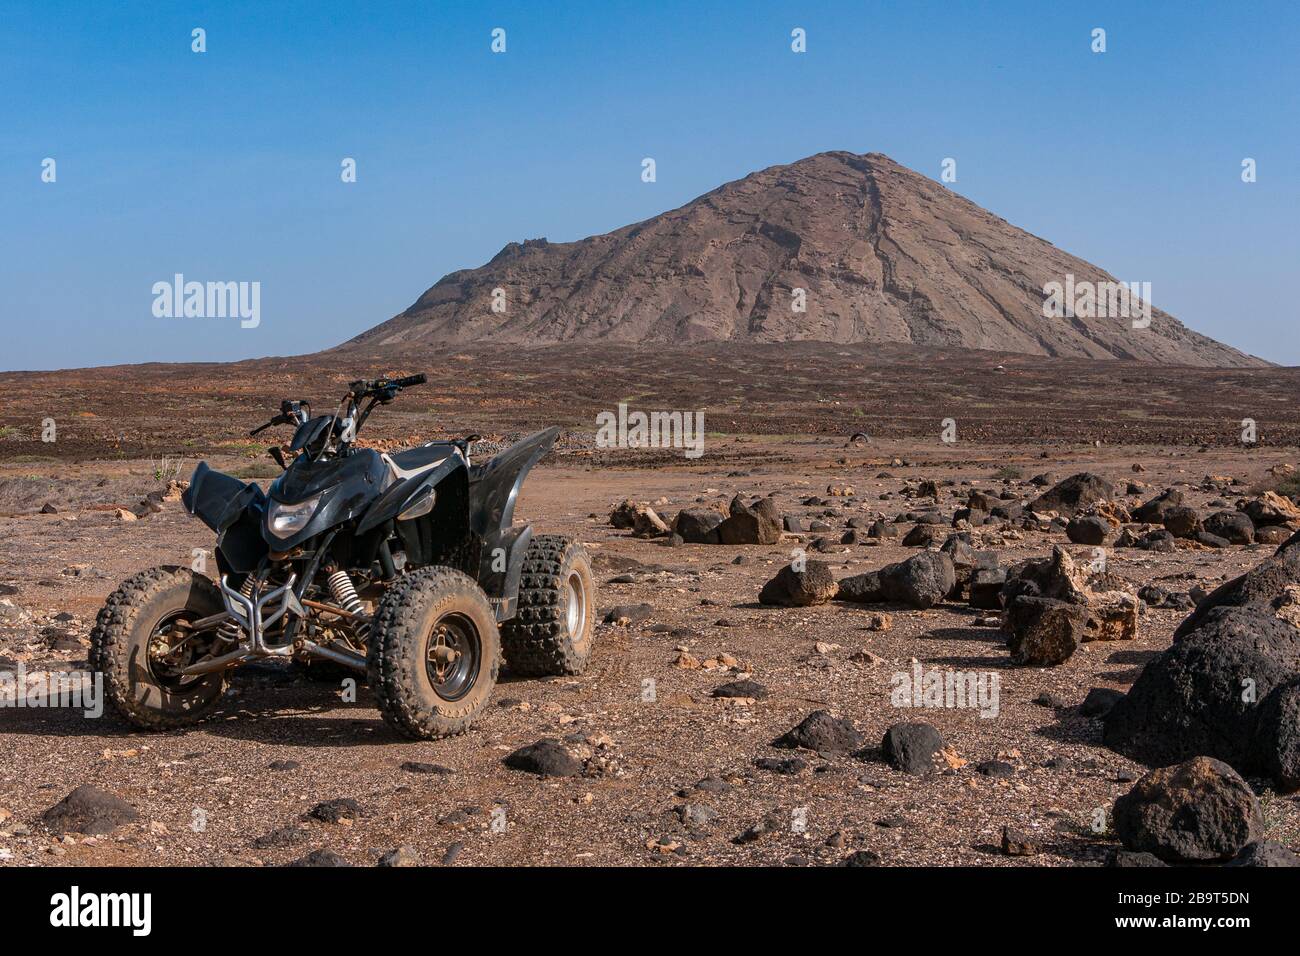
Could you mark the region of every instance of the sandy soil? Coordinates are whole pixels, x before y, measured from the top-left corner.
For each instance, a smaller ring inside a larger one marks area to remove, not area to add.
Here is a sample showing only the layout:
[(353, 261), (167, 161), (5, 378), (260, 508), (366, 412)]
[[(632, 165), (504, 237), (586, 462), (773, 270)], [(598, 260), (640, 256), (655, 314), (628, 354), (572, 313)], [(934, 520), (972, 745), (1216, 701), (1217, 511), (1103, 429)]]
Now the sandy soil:
[[(488, 711), (468, 735), (414, 744), (389, 733), (364, 689), (357, 703), (343, 703), (341, 690), (265, 664), (241, 671), (217, 717), (186, 732), (141, 735), (110, 714), (96, 721), (68, 711), (0, 710), (0, 820), (0, 849), (9, 864), (282, 864), (324, 847), (361, 866), (399, 845), (411, 845), (428, 864), (751, 864), (836, 862), (855, 850), (874, 850), (886, 864), (1068, 865), (1100, 863), (1115, 844), (1090, 824), (1145, 769), (1100, 746), (1100, 723), (1080, 716), (1076, 706), (1094, 686), (1125, 688), (1169, 636), (1184, 612), (1151, 608), (1132, 644), (1087, 644), (1060, 668), (1012, 668), (998, 629), (976, 626), (972, 609), (949, 603), (926, 612), (893, 609), (890, 630), (867, 630), (874, 608), (835, 603), (801, 610), (758, 606), (757, 592), (802, 543), (791, 536), (776, 546), (664, 546), (609, 527), (608, 509), (621, 498), (667, 499), (662, 514), (693, 503), (773, 492), (785, 512), (813, 517), (829, 509), (798, 504), (834, 482), (853, 485), (857, 495), (833, 500), (837, 530), (852, 516), (893, 515), (911, 506), (897, 494), (907, 480), (954, 479), (939, 500), (949, 514), (964, 486), (1010, 488), (1026, 499), (1036, 492), (1024, 479), (1044, 470), (1059, 478), (1088, 469), (1123, 482), (1140, 478), (1154, 492), (1178, 482), (1198, 509), (1222, 492), (1200, 489), (1206, 475), (1233, 476), (1250, 488), (1272, 464), (1297, 461), (1295, 447), (1201, 449), (1185, 435), (1179, 447), (1056, 444), (1044, 460), (1041, 447), (876, 438), (866, 447), (847, 448), (842, 437), (717, 437), (699, 462), (660, 458), (640, 469), (635, 453), (599, 462), (577, 451), (542, 463), (527, 484), (517, 519), (581, 538), (596, 559), (600, 608), (648, 601), (654, 614), (631, 626), (600, 625), (592, 667), (578, 679), (503, 680)], [(210, 534), (175, 502), (136, 522), (112, 517), (161, 485), (154, 462), (100, 457), (65, 463), (0, 461), (0, 592), (32, 619), (0, 623), (0, 663), (32, 669), (78, 667), (95, 612), (119, 580), (150, 565), (191, 563), (192, 549), (211, 547)], [(769, 744), (819, 707), (851, 719), (872, 744), (897, 721), (930, 721), (966, 763), (934, 777), (912, 778), (873, 758), (803, 755), (809, 767), (791, 776), (757, 768), (755, 758), (793, 756)], [(1184, 547), (1172, 555), (1113, 549), (1109, 568), (1138, 586), (1153, 582), (1178, 593), (1235, 577), (1274, 549), (1259, 545), (1218, 550)], [(999, 714), (891, 706), (891, 678), (916, 662), (927, 666), (996, 673), (1001, 681)], [(59, 838), (41, 825), (41, 813), (83, 782), (117, 792), (140, 810), (141, 820), (102, 838)], [(503, 766), (506, 753), (545, 736), (567, 738), (590, 759), (583, 777), (543, 780)], [(1300, 803), (1257, 782), (1272, 839), (1300, 845)], [(894, 542), (826, 554), (840, 576), (875, 568), (915, 552)], [(991, 548), (1008, 561), (1049, 553), (1064, 535), (1024, 531)], [(766, 685), (772, 696), (749, 704), (713, 699), (710, 691), (743, 672)], [(312, 805), (341, 796), (357, 800), (361, 815), (342, 824), (303, 821)], [(1007, 823), (1031, 833), (1044, 845), (1037, 857), (1007, 858), (996, 845)], [(718, 813), (710, 823), (686, 825), (678, 817), (683, 804), (706, 804)], [(745, 829), (775, 813), (779, 826), (755, 843), (734, 842)], [(986, 777), (975, 766), (997, 757), (1016, 767), (1009, 779)], [(410, 760), (451, 768), (445, 776), (402, 769)], [(248, 468), (243, 451), (213, 460), (217, 467)], [(716, 791), (691, 789), (705, 777), (727, 781)], [(682, 646), (706, 667), (677, 666)], [(1022, 478), (995, 478), (995, 468), (1010, 465)], [(708, 665), (721, 654), (736, 658), (735, 667)], [(881, 659), (872, 664), (853, 659), (864, 648)], [(1034, 703), (1046, 691), (1068, 706)], [(59, 513), (35, 514), (49, 500)]]

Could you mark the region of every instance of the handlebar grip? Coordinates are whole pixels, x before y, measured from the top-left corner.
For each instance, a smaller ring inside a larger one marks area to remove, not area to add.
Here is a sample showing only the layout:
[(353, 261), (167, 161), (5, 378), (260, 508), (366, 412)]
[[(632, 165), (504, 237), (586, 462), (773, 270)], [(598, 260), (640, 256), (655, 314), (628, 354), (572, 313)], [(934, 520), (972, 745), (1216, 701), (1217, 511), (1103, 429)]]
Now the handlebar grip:
[(402, 388), (420, 385), (427, 383), (427, 376), (422, 372), (417, 374), (392, 380), (392, 384)]

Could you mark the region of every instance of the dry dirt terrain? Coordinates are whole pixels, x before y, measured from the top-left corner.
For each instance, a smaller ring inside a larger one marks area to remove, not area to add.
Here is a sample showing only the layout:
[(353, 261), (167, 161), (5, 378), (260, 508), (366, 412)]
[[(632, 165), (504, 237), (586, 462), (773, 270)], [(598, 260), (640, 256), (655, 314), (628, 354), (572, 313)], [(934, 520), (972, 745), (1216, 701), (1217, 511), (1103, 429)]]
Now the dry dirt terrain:
[[(1117, 844), (1094, 820), (1147, 769), (1101, 746), (1101, 724), (1077, 709), (1091, 687), (1125, 689), (1170, 639), (1185, 610), (1146, 608), (1135, 641), (1087, 643), (1056, 668), (1012, 666), (1003, 634), (964, 603), (946, 602), (925, 611), (834, 602), (802, 609), (760, 606), (759, 589), (817, 534), (790, 534), (774, 545), (668, 545), (610, 526), (610, 507), (629, 497), (670, 517), (681, 508), (772, 495), (783, 514), (826, 521), (837, 541), (851, 519), (892, 518), (919, 505), (901, 492), (931, 479), (947, 516), (976, 488), (1028, 501), (1044, 489), (1028, 479), (1090, 471), (1117, 482), (1129, 507), (1173, 486), (1202, 514), (1276, 481), (1276, 467), (1296, 463), (1295, 370), (1204, 371), (1060, 365), (994, 356), (915, 359), (892, 368), (840, 346), (803, 346), (806, 352), (656, 352), (620, 381), (560, 369), (552, 349), (507, 358), (447, 350), (389, 371), (429, 370), (432, 384), (374, 417), (374, 437), (385, 444), (478, 430), (497, 442), (549, 419), (572, 429), (528, 481), (516, 518), (584, 541), (597, 567), (600, 610), (648, 604), (598, 628), (593, 665), (579, 678), (501, 681), (491, 706), (467, 735), (435, 742), (407, 742), (386, 729), (365, 688), (349, 703), (342, 687), (269, 664), (243, 667), (216, 718), (182, 733), (139, 734), (110, 713), (96, 720), (65, 710), (0, 709), (0, 857), (6, 864), (279, 865), (324, 848), (359, 866), (403, 845), (428, 864), (834, 864), (861, 850), (885, 864), (1100, 865)], [(200, 453), (219, 468), (263, 481), (276, 471), (243, 435), (282, 395), (333, 396), (346, 378), (319, 360), (242, 363), (213, 378), (204, 367), (154, 367), (0, 376), (0, 624), (0, 666), (36, 672), (84, 667), (93, 616), (118, 581), (150, 565), (190, 565), (194, 549), (212, 548), (211, 534), (173, 500), (135, 520), (116, 515), (166, 487), (178, 455), (182, 480)], [(1211, 548), (1183, 540), (1172, 553), (1108, 548), (1109, 569), (1135, 589), (1154, 584), (1178, 596), (1211, 588), (1261, 562), (1276, 545)], [(591, 413), (624, 398), (643, 408), (705, 408), (705, 455), (690, 462), (678, 450), (593, 450)], [(894, 675), (920, 666), (998, 675), (997, 715), (968, 708), (903, 708), (890, 701)], [(82, 783), (119, 794), (140, 816), (102, 837), (62, 836), (45, 827), (41, 814)], [(943, 772), (917, 778), (890, 768), (875, 750), (887, 726), (916, 719), (935, 725), (950, 748)], [(771, 743), (815, 710), (850, 719), (867, 743), (855, 756), (775, 749)], [(1064, 546), (1085, 561), (1093, 554), (1061, 534), (996, 522), (972, 530), (976, 543), (1008, 563)], [(546, 737), (563, 740), (585, 764), (581, 776), (545, 779), (504, 766), (506, 754)], [(841, 578), (918, 553), (895, 538), (836, 546), (819, 557)], [(1300, 802), (1256, 780), (1270, 839), (1300, 846)], [(999, 845), (1003, 826), (1016, 826), (1040, 845), (1035, 856), (1006, 856)], [(714, 688), (748, 676), (768, 688), (762, 699), (715, 699)], [(1259, 446), (1236, 445), (1238, 421), (1252, 411), (1261, 424)], [(40, 443), (33, 416), (68, 422), (57, 443)], [(354, 799), (330, 822), (306, 816), (318, 803)], [(960, 440), (940, 442), (938, 420), (952, 406)], [(871, 440), (850, 446), (846, 436), (861, 429)], [(712, 389), (701, 384), (700, 366), (713, 368)], [(893, 624), (871, 629), (881, 611)]]

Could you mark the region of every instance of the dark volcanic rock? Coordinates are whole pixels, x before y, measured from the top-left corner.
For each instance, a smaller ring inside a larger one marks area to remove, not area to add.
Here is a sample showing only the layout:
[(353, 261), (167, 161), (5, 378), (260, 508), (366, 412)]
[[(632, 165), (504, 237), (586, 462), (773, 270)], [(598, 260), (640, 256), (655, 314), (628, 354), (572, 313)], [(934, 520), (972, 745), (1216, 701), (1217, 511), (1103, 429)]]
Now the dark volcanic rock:
[(674, 521), (674, 531), (687, 543), (714, 544), (721, 543), (717, 529), (724, 519), (722, 514), (712, 508), (693, 508), (679, 511)]
[(800, 748), (831, 754), (846, 753), (859, 749), (865, 740), (847, 719), (833, 717), (827, 710), (818, 710), (811, 713), (799, 724), (773, 742), (773, 746), (790, 749)]
[(1066, 515), (1071, 515), (1092, 505), (1113, 498), (1116, 490), (1109, 481), (1095, 474), (1086, 472), (1077, 474), (1063, 480), (1032, 502), (1030, 508), (1036, 512), (1056, 511)]
[(768, 687), (749, 678), (722, 684), (713, 690), (712, 696), (716, 698), (734, 698), (763, 699), (769, 696)]
[(1244, 574), (1213, 590), (1180, 625), (1173, 636), (1175, 641), (1197, 629), (1211, 611), (1219, 607), (1242, 607), (1252, 605), (1269, 614), (1291, 601), (1290, 588), (1300, 582), (1300, 547), (1288, 547), (1285, 543), (1278, 551)]
[(609, 609), (603, 616), (603, 622), (611, 624), (625, 618), (629, 623), (637, 623), (645, 620), (652, 616), (654, 609), (650, 604), (643, 603), (632, 605), (618, 605)]
[(1150, 765), (1164, 765), (1206, 754), (1224, 761), (1248, 774), (1258, 767), (1257, 737), (1261, 700), (1300, 670), (1300, 630), (1281, 620), (1251, 608), (1221, 608), (1202, 620), (1200, 628), (1148, 663), (1128, 693), (1105, 716), (1103, 740), (1108, 747)]
[(1162, 492), (1147, 502), (1132, 511), (1132, 519), (1137, 522), (1149, 524), (1163, 524), (1165, 515), (1170, 508), (1181, 506), (1184, 502), (1184, 495), (1179, 489), (1171, 488)]
[(1017, 664), (1037, 666), (1055, 666), (1069, 659), (1083, 640), (1087, 631), (1088, 613), (1086, 608), (1050, 598), (1022, 595), (1015, 598), (1006, 608), (1005, 627), (1009, 633), (1008, 644), (1012, 661)]
[(806, 559), (803, 571), (796, 571), (792, 564), (783, 568), (760, 589), (759, 600), (763, 604), (785, 606), (807, 606), (825, 603), (835, 597), (838, 587), (829, 565), (822, 561)]
[(850, 577), (840, 582), (839, 597), (844, 600), (862, 603), (898, 602), (917, 609), (926, 609), (944, 600), (954, 587), (957, 577), (950, 558), (944, 553), (926, 551), (876, 571)]
[(559, 741), (552, 738), (543, 738), (535, 743), (516, 750), (504, 758), (503, 764), (514, 769), (547, 777), (564, 777), (575, 776), (581, 773), (582, 765)]
[(886, 731), (882, 743), (882, 750), (886, 760), (894, 768), (913, 775), (925, 775), (935, 772), (938, 768), (935, 757), (946, 747), (943, 738), (933, 726), (920, 722), (896, 723)]
[(1007, 571), (1001, 568), (976, 568), (972, 573), (969, 589), (969, 604), (973, 607), (986, 610), (1001, 610), (1001, 591), (1007, 580)]
[(326, 849), (318, 849), (312, 851), (305, 856), (286, 865), (290, 867), (348, 867), (352, 865), (344, 858), (333, 851)]
[(139, 820), (139, 815), (133, 806), (116, 795), (84, 783), (72, 791), (57, 804), (45, 811), (41, 819), (51, 830), (60, 833), (79, 833), (96, 836), (109, 834), (119, 826)]
[(1042, 849), (1036, 840), (1022, 831), (1007, 826), (1002, 829), (1001, 848), (1003, 853), (1012, 856), (1027, 856), (1036, 855)]
[(1265, 840), (1248, 844), (1239, 854), (1225, 865), (1233, 867), (1300, 867), (1300, 857), (1278, 842)]
[(1153, 854), (1145, 852), (1136, 852), (1122, 849), (1114, 852), (1107, 864), (1111, 867), (1132, 868), (1165, 867), (1169, 865)]
[(1196, 510), (1188, 506), (1180, 505), (1167, 509), (1163, 519), (1164, 528), (1177, 538), (1194, 538), (1202, 528), (1200, 517)]
[(1068, 523), (1066, 529), (1066, 534), (1070, 541), (1077, 544), (1090, 545), (1100, 545), (1104, 543), (1112, 530), (1110, 523), (1103, 517), (1096, 515), (1087, 515), (1073, 517)]
[(306, 816), (323, 822), (338, 823), (345, 819), (356, 820), (361, 814), (361, 809), (357, 800), (350, 798), (338, 798), (318, 803), (307, 812)]
[(1103, 718), (1113, 707), (1117, 702), (1125, 696), (1123, 692), (1111, 688), (1093, 687), (1088, 693), (1080, 706), (1080, 715), (1091, 718)]
[(1261, 770), (1271, 776), (1279, 790), (1286, 792), (1300, 790), (1300, 675), (1270, 691), (1261, 708), (1256, 731), (1257, 743), (1257, 764)]
[(782, 532), (781, 524), (756, 510), (745, 505), (738, 495), (731, 502), (729, 516), (718, 525), (716, 529), (720, 542), (727, 545), (758, 544), (769, 545), (777, 543), (780, 539)]
[(1204, 525), (1205, 531), (1222, 538), (1233, 544), (1244, 545), (1254, 543), (1254, 526), (1248, 516), (1241, 512), (1222, 510), (1213, 513), (1205, 519)]
[(1151, 771), (1115, 802), (1113, 817), (1115, 831), (1128, 849), (1152, 853), (1168, 862), (1180, 863), (1226, 860), (1235, 856), (1248, 844), (1260, 839), (1264, 828), (1263, 814), (1249, 785), (1228, 765), (1208, 757), (1197, 757), (1183, 763)]

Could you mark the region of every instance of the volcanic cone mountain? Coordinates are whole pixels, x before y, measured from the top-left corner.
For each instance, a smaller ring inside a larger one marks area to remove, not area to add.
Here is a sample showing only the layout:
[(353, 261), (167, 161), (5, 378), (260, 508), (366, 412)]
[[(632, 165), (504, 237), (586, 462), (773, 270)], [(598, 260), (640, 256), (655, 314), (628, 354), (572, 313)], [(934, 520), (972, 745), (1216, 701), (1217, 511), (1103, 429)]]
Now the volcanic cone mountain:
[[(1051, 282), (1116, 282), (1115, 277), (1008, 223), (939, 184), (877, 153), (828, 152), (751, 174), (650, 220), (575, 242), (551, 244), (544, 239), (509, 244), (483, 267), (453, 272), (440, 280), (403, 313), (353, 339), (348, 346), (378, 347), (416, 343), (607, 341), (677, 343), (711, 340), (742, 342), (816, 341), (902, 343), (933, 347), (984, 349), (1048, 356), (1137, 359), (1165, 364), (1238, 367), (1267, 364), (1187, 328), (1170, 315), (1152, 308), (1150, 327), (1134, 329), (1130, 317), (1044, 317), (1044, 286)], [(492, 311), (494, 289), (504, 290), (505, 310)], [(805, 311), (796, 311), (797, 289), (804, 290)]]

